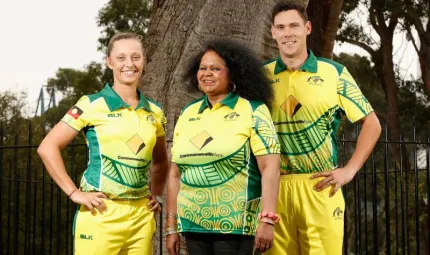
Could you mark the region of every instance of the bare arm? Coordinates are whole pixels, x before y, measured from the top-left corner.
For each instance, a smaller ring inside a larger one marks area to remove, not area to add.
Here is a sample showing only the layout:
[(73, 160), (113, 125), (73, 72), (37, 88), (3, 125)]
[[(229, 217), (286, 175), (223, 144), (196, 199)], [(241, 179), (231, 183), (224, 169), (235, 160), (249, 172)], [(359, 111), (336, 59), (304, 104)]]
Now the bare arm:
[(38, 146), (37, 152), (41, 158), (45, 166), (47, 171), (51, 177), (63, 191), (66, 195), (70, 195), (74, 191), (77, 189), (77, 188), (68, 174), (65, 168), (64, 163), (62, 159), (60, 151), (68, 144), (77, 136), (78, 132), (63, 122), (59, 122), (48, 134), (43, 140), (39, 147)]
[(356, 148), (351, 158), (345, 167), (336, 169), (330, 172), (323, 172), (313, 175), (312, 178), (325, 177), (324, 179), (316, 184), (315, 189), (319, 191), (330, 186), (333, 186), (330, 196), (334, 195), (340, 187), (350, 182), (358, 171), (363, 165), (369, 156), (373, 149), (381, 133), (381, 127), (378, 119), (375, 113), (373, 112), (361, 119), (362, 127), (357, 142)]
[(358, 138), (356, 148), (351, 158), (345, 167), (350, 170), (353, 177), (363, 165), (369, 156), (381, 134), (381, 126), (377, 117), (375, 113), (373, 112), (361, 119), (362, 127), (361, 131)]
[(84, 205), (95, 214), (95, 208), (97, 208), (101, 213), (107, 209), (105, 204), (101, 198), (108, 198), (105, 194), (98, 192), (87, 193), (79, 191), (66, 171), (61, 155), (60, 151), (75, 138), (78, 132), (63, 122), (59, 122), (48, 134), (43, 140), (37, 150), (37, 152), (40, 156), (48, 172), (51, 177), (73, 202)]
[[(259, 156), (256, 157), (257, 161), (262, 177), (262, 212), (271, 212), (276, 213), (276, 209), (278, 197), (280, 176), (280, 158), (279, 154), (267, 154), (269, 155)], [(255, 249), (259, 251), (264, 252), (270, 249), (273, 244), (274, 234), (274, 226), (267, 223), (261, 222), (258, 226), (256, 233), (255, 242)]]
[(168, 173), (168, 164), (167, 147), (164, 135), (159, 137), (157, 137), (157, 140), (153, 150), (152, 156), (151, 179), (151, 193), (154, 195), (163, 195), (166, 181)]
[[(171, 226), (175, 226), (177, 222), (176, 216), (177, 212), (177, 197), (179, 192), (180, 186), (180, 175), (179, 170), (176, 163), (171, 163), (169, 174), (168, 182), (167, 195), (167, 212), (166, 227)], [(167, 236), (166, 241), (167, 249), (170, 255), (179, 255), (179, 236), (176, 232)]]
[(271, 212), (276, 212), (276, 208), (279, 189), (280, 173), (280, 158), (279, 154), (267, 154), (269, 155), (259, 156), (256, 157), (259, 169), (262, 176), (262, 211)]
[[(180, 175), (178, 167), (175, 163), (171, 163), (171, 167), (170, 168), (168, 181), (167, 196), (167, 213), (171, 214), (176, 215), (177, 211), (177, 197), (179, 192), (180, 186)], [(166, 220), (171, 223), (176, 223), (176, 219), (175, 218), (173, 222), (170, 217)], [(167, 224), (170, 225), (172, 224)]]

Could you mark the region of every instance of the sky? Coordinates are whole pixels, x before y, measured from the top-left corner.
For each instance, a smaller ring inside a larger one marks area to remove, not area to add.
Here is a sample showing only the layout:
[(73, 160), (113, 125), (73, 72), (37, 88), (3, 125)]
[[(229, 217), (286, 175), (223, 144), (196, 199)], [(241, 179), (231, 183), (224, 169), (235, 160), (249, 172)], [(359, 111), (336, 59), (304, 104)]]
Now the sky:
[(100, 62), (103, 58), (103, 54), (97, 51), (98, 40), (101, 30), (96, 24), (96, 17), (99, 11), (109, 0), (75, 0), (71, 1), (61, 0), (0, 0), (0, 29), (1, 33), (0, 46), (0, 55), (2, 59), (0, 63), (0, 92), (9, 89), (16, 91), (21, 90), (27, 91), (29, 105), (35, 105), (42, 85), (46, 84), (48, 78), (54, 77), (58, 67), (83, 69), (85, 65), (93, 61)]
[[(96, 24), (96, 16), (100, 10), (109, 0), (75, 0), (71, 1), (61, 0), (0, 0), (0, 30), (2, 34), (0, 42), (0, 55), (2, 59), (0, 63), (0, 92), (5, 90), (24, 91), (28, 93), (28, 103), (30, 107), (30, 113), (34, 111), (41, 87), (46, 84), (48, 78), (54, 77), (58, 67), (83, 69), (85, 65), (93, 61), (103, 61), (103, 54), (97, 51), (98, 44), (97, 40), (102, 30)], [(403, 35), (398, 34), (395, 38), (395, 59), (400, 62), (406, 76), (412, 75), (416, 77), (418, 65), (417, 58), (411, 43), (407, 42)], [(336, 44), (334, 53), (345, 52), (367, 55), (365, 51), (347, 44)]]

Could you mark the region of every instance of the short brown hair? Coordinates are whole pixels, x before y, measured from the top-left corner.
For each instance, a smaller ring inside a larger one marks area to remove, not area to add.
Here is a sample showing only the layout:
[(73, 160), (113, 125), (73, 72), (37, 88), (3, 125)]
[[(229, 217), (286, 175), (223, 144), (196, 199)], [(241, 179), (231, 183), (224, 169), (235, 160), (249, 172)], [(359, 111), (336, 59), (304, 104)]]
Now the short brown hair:
[(142, 44), (143, 37), (140, 35), (134, 33), (126, 32), (124, 33), (118, 33), (113, 36), (110, 40), (108, 44), (107, 50), (106, 55), (107, 53), (107, 57), (109, 57), (111, 53), (115, 42), (120, 40), (127, 39), (135, 39), (139, 41), (142, 47), (142, 54), (143, 52), (143, 42)]
[(308, 18), (305, 5), (296, 1), (282, 1), (280, 2), (279, 2), (273, 7), (272, 12), (272, 25), (274, 22), (275, 16), (279, 13), (284, 11), (295, 10), (297, 11), (304, 21), (305, 22), (309, 21), (308, 20)]

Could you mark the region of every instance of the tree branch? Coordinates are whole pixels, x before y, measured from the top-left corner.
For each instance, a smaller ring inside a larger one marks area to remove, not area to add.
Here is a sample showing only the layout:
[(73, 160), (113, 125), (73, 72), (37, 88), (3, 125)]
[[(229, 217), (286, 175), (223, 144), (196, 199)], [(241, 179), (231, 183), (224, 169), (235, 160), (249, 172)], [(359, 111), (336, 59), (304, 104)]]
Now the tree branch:
[(378, 34), (381, 38), (383, 33), (383, 32), (382, 28), (378, 25), (376, 18), (376, 11), (375, 9), (371, 7), (369, 10), (369, 19), (372, 26)]
[(385, 34), (387, 27), (387, 26), (385, 23), (385, 17), (384, 19), (382, 4), (383, 6), (383, 1), (379, 0), (372, 0), (371, 3), (371, 8), (374, 12), (378, 25), (378, 26), (384, 34)]
[(399, 21), (400, 13), (400, 11), (398, 10), (396, 10), (392, 12), (390, 18), (388, 29), (389, 29), (390, 33), (394, 33), (393, 32), (395, 29)]
[(359, 47), (363, 49), (369, 53), (372, 57), (376, 56), (376, 51), (373, 49), (368, 45), (362, 42), (357, 41), (350, 38), (345, 37), (341, 35), (338, 35), (336, 39), (343, 42), (346, 42)]
[(403, 28), (407, 33), (406, 37), (407, 36), (411, 37), (409, 38), (412, 42), (413, 46), (417, 53), (419, 52), (419, 50), (414, 37), (413, 36), (411, 30), (411, 25), (407, 22), (404, 24), (402, 24)]
[[(413, 24), (418, 33), (420, 38), (424, 38), (427, 37), (426, 32), (420, 18), (417, 14), (415, 10), (411, 1), (410, 0), (406, 0), (408, 1), (405, 1), (406, 13), (407, 20), (412, 24)], [(429, 22), (427, 25), (427, 31), (429, 31)], [(430, 8), (430, 3), (429, 6), (428, 8)]]
[[(427, 18), (428, 16), (427, 21), (427, 22), (426, 29), (427, 27), (426, 31), (430, 31), (430, 0), (427, 0)], [(430, 42), (428, 42), (429, 43), (430, 45)]]

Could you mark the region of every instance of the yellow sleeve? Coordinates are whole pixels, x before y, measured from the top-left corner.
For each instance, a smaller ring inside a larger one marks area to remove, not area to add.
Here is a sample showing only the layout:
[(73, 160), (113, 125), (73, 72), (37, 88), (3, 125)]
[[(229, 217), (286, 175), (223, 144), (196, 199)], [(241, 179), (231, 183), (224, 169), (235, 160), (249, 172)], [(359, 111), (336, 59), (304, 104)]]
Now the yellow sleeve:
[(172, 145), (171, 150), (171, 162), (174, 162), (175, 164), (176, 160), (175, 155), (177, 154), (177, 150), (176, 137), (179, 136), (180, 128), (180, 124), (182, 116), (181, 114), (178, 119), (174, 129)]
[(256, 156), (270, 154), (280, 154), (280, 146), (277, 135), (269, 110), (265, 104), (262, 104), (254, 110), (252, 120), (252, 128), (250, 140), (252, 152)]
[(165, 115), (162, 109), (160, 109), (160, 110), (157, 114), (158, 120), (156, 125), (157, 129), (156, 134), (157, 137), (164, 136), (166, 132), (166, 127), (167, 123)]
[(81, 130), (85, 127), (91, 125), (91, 119), (90, 121), (91, 113), (91, 106), (89, 98), (86, 96), (82, 96), (78, 101), (73, 107), (69, 109), (69, 110), (62, 119), (63, 123), (64, 122), (77, 131)]
[(351, 122), (355, 122), (366, 116), (373, 111), (373, 109), (367, 99), (365, 98), (360, 89), (346, 68), (344, 68), (340, 76), (339, 81), (337, 87), (337, 92), (339, 96), (339, 104), (345, 113), (348, 118)]

